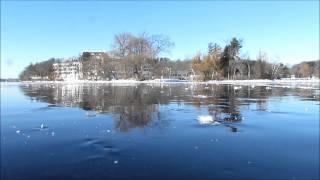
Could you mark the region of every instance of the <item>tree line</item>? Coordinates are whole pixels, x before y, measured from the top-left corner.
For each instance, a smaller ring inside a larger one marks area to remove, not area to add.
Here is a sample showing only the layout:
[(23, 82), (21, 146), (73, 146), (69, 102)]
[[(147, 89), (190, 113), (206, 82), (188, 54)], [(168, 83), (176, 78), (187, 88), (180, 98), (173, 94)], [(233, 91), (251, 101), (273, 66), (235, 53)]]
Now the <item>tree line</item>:
[[(85, 52), (72, 59), (82, 62), (83, 79), (96, 80), (125, 79), (135, 78), (133, 79), (142, 80), (160, 78), (172, 78), (185, 79), (192, 76), (194, 80), (204, 80), (243, 79), (271, 79), (286, 78), (292, 75), (299, 77), (309, 77), (314, 76), (319, 77), (319, 61), (305, 62), (296, 65), (290, 68), (281, 63), (270, 63), (266, 53), (260, 51), (254, 60), (244, 56), (240, 57), (240, 51), (243, 46), (243, 39), (233, 38), (223, 47), (216, 43), (210, 42), (206, 53), (202, 54), (196, 54), (193, 58), (182, 60), (173, 60), (160, 56), (164, 53), (169, 52), (174, 45), (168, 36), (160, 34), (152, 35), (145, 33), (135, 35), (131, 33), (126, 32), (115, 35), (112, 45), (112, 50), (107, 53), (103, 53), (98, 56), (94, 56), (89, 52)], [(55, 80), (54, 71), (51, 64), (64, 60), (57, 58), (51, 58), (49, 60), (27, 66), (20, 76), (20, 80), (28, 80), (35, 75), (41, 79)]]
[(30, 80), (32, 76), (33, 77), (39, 77), (42, 79), (54, 80), (53, 63), (58, 61), (58, 59), (56, 58), (51, 58), (47, 60), (42, 62), (33, 64), (32, 62), (30, 65), (29, 65), (20, 73), (19, 78), (21, 80)]
[(125, 33), (120, 33), (114, 36), (114, 41), (112, 45), (112, 49), (109, 53), (97, 58), (89, 54), (91, 53), (83, 53), (81, 57), (83, 64), (83, 74), (85, 79), (93, 79), (95, 80), (99, 78), (104, 79), (124, 79), (133, 78), (141, 80), (145, 79), (149, 79), (153, 77), (159, 77), (165, 73), (166, 73), (168, 67), (174, 68), (173, 67), (175, 63), (167, 58), (159, 57), (160, 53), (167, 52), (174, 45), (167, 36), (158, 34), (159, 35), (149, 35), (146, 33), (142, 33), (138, 35), (134, 35), (130, 33), (124, 32)]
[(223, 49), (219, 44), (215, 43), (209, 43), (207, 53), (203, 55), (199, 54), (193, 57), (192, 62), (193, 69), (195, 74), (198, 74), (200, 80), (208, 80), (231, 79), (276, 79), (290, 76), (291, 73), (289, 67), (281, 63), (269, 63), (266, 53), (261, 52), (257, 55), (256, 60), (253, 60), (248, 57), (241, 57), (239, 56), (242, 45), (242, 39), (233, 38)]

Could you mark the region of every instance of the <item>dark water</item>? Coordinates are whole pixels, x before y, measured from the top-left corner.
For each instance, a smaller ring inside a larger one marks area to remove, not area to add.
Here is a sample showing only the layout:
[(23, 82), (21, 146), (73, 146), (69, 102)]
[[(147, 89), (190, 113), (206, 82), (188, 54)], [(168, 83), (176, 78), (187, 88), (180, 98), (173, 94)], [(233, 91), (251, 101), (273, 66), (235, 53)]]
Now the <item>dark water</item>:
[(176, 179), (180, 178), (189, 179), (319, 179), (319, 89), (310, 89), (256, 86), (208, 85), (173, 84), (169, 85), (97, 85), (27, 84), (22, 85), (1, 85), (1, 179)]

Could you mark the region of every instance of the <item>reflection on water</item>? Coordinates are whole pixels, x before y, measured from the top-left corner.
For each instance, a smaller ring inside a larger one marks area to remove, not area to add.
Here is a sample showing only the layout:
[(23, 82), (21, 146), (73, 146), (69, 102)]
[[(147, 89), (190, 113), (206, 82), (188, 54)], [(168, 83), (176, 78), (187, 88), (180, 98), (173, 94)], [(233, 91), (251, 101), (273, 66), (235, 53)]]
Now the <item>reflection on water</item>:
[(127, 131), (132, 128), (139, 127), (144, 127), (153, 124), (164, 124), (169, 122), (161, 122), (161, 117), (165, 116), (166, 112), (160, 112), (161, 105), (166, 105), (172, 103), (183, 103), (191, 105), (196, 108), (207, 107), (210, 117), (212, 121), (205, 123), (208, 124), (217, 122), (230, 128), (230, 132), (237, 132), (238, 128), (231, 123), (241, 122), (243, 118), (239, 108), (248, 108), (251, 104), (255, 104), (257, 111), (268, 111), (268, 99), (274, 97), (281, 97), (291, 95), (299, 96), (303, 99), (307, 99), (313, 101), (319, 101), (319, 93), (313, 89), (306, 89), (274, 88), (263, 86), (251, 87), (253, 86), (211, 85), (192, 85), (188, 84), (182, 85), (150, 85), (140, 84), (123, 86), (103, 85), (99, 84), (81, 85), (42, 84), (28, 84), (21, 87), (23, 93), (33, 101), (39, 101), (49, 103), (48, 107), (56, 106), (75, 107), (79, 107), (87, 111), (86, 116), (93, 117), (98, 113), (111, 113), (115, 115), (115, 128), (121, 131)]
[(316, 88), (295, 88), (283, 87), (186, 84), (132, 84), (128, 85), (98, 84), (26, 84), (2, 86), (1, 95), (1, 179), (176, 179), (180, 178), (193, 179), (319, 179), (319, 100), (320, 90)]

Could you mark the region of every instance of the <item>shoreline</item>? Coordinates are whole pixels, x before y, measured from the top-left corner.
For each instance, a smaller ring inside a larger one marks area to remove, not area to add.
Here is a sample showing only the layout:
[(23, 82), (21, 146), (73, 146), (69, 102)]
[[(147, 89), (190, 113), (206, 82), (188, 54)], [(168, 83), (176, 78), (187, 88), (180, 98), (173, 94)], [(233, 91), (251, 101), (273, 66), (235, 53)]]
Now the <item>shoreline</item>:
[(31, 81), (9, 82), (0, 82), (3, 84), (8, 83), (12, 84), (13, 83), (24, 83), (28, 84), (37, 83), (38, 84), (45, 83), (70, 84), (81, 84), (85, 83), (100, 84), (126, 84), (130, 83), (137, 84), (178, 84), (176, 83), (183, 84), (233, 84), (237, 85), (266, 84), (315, 84), (320, 85), (320, 79), (280, 79), (274, 80), (262, 79), (240, 80), (221, 80), (199, 81), (188, 81), (184, 80), (166, 79), (156, 79), (154, 80), (139, 81), (135, 80), (113, 80), (109, 81), (103, 80), (91, 81), (93, 80), (85, 80), (63, 81)]
[(172, 80), (168, 81), (150, 80), (146, 81), (126, 80), (101, 81), (77, 80), (79, 81), (31, 81), (9, 82), (1, 82), (1, 90), (7, 86), (28, 85), (48, 85), (52, 86), (59, 85), (73, 85), (77, 86), (88, 85), (100, 85), (123, 86), (135, 86), (143, 84), (145, 85), (156, 86), (183, 85), (186, 86), (191, 87), (199, 85), (206, 86), (205, 88), (209, 88), (208, 85), (229, 85), (233, 86), (235, 90), (240, 89), (244, 86), (247, 86), (251, 88), (260, 87), (269, 87), (269, 89), (276, 88), (294, 88), (310, 90), (311, 89), (316, 90), (320, 90), (320, 79), (310, 79), (304, 80), (300, 79), (280, 80), (268, 80), (260, 79), (258, 80), (213, 80), (204, 82), (198, 81), (182, 81)]

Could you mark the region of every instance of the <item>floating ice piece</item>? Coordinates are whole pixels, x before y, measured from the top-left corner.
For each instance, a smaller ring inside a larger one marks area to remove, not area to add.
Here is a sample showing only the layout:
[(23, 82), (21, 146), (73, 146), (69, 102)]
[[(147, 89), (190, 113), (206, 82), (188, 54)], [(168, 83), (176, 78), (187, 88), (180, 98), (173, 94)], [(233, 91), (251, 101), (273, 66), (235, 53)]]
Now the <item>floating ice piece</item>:
[(221, 123), (218, 122), (213, 120), (212, 116), (206, 115), (199, 115), (197, 119), (200, 124), (208, 124), (217, 125)]
[(42, 129), (44, 129), (44, 124), (42, 123), (40, 127)]
[(18, 134), (22, 131), (19, 130), (17, 130), (16, 133)]
[(51, 132), (51, 136), (55, 136), (55, 132)]
[(207, 98), (207, 96), (203, 95), (199, 95), (195, 96), (192, 97), (196, 98)]
[(115, 159), (114, 164), (118, 164), (118, 160), (116, 160)]
[(87, 110), (86, 115), (86, 116), (91, 117), (95, 117), (97, 115), (96, 112), (92, 111), (94, 112), (88, 112)]
[(215, 121), (212, 123), (210, 124), (214, 125), (218, 125), (222, 123)]
[(267, 90), (272, 89), (271, 87), (267, 86), (266, 88)]
[(197, 119), (200, 124), (209, 124), (214, 122), (212, 116), (201, 116), (203, 115), (199, 116), (198, 117)]
[(243, 88), (240, 86), (234, 86), (234, 88), (235, 90)]

